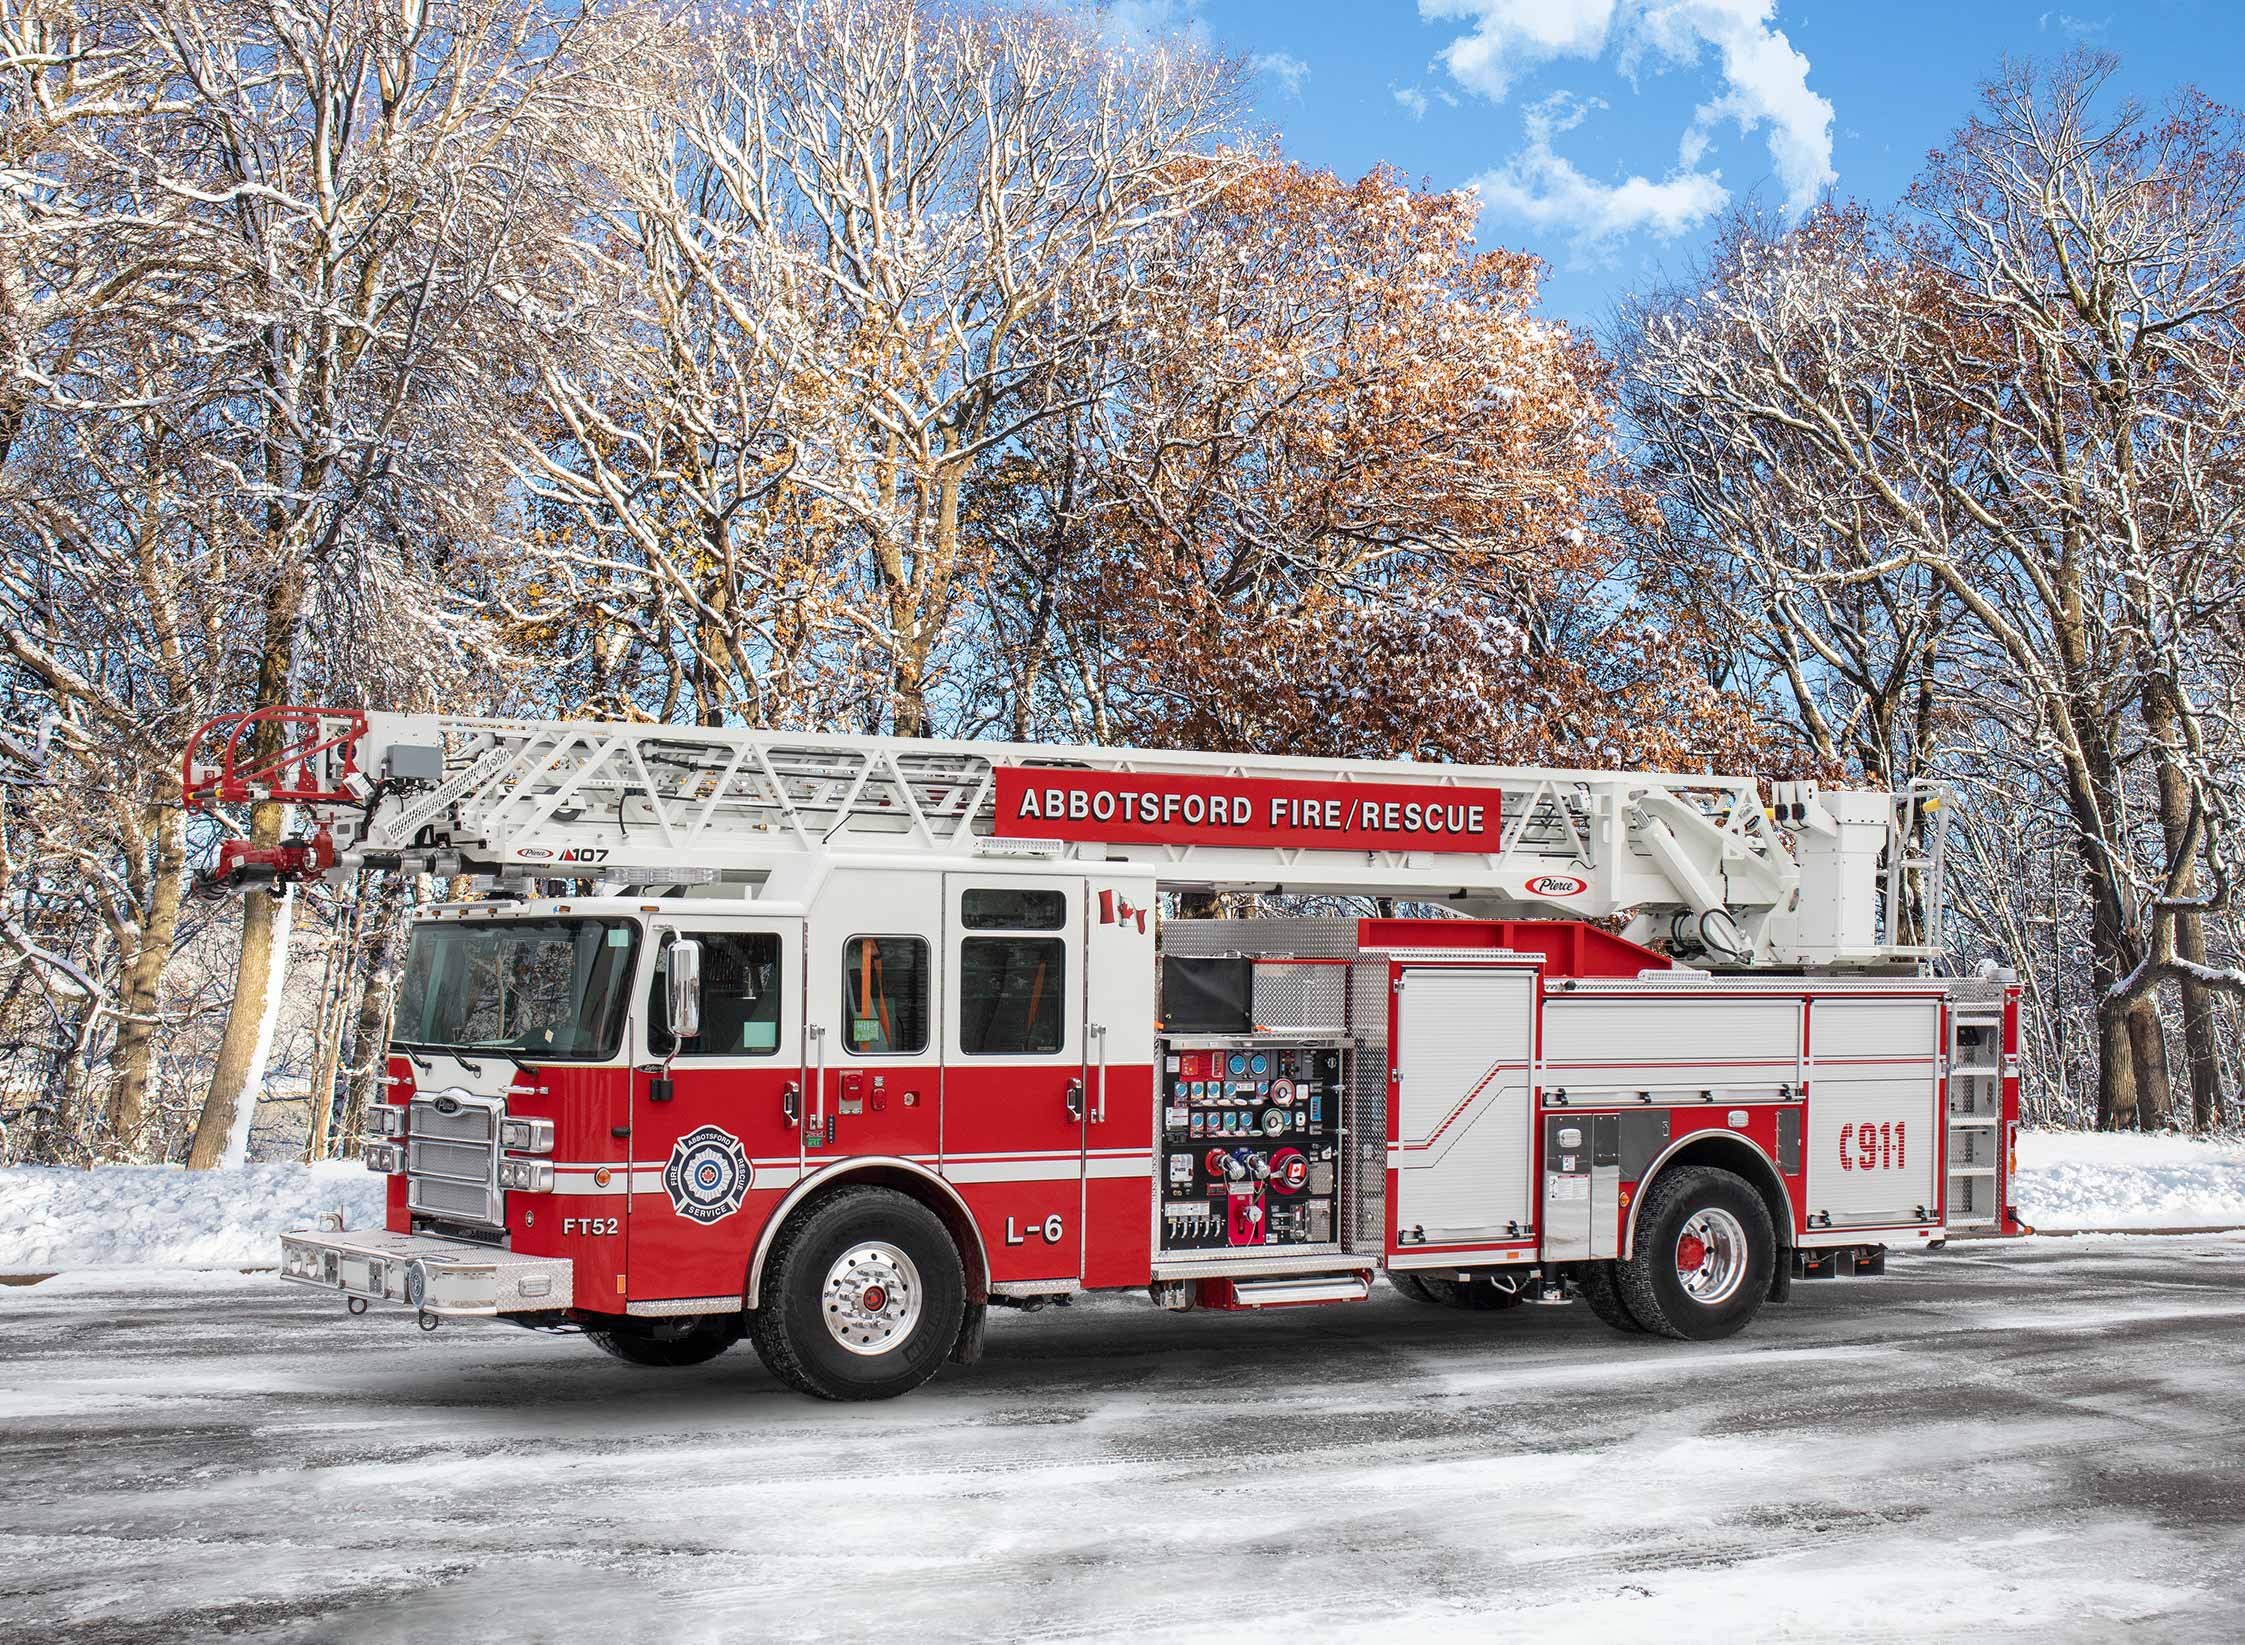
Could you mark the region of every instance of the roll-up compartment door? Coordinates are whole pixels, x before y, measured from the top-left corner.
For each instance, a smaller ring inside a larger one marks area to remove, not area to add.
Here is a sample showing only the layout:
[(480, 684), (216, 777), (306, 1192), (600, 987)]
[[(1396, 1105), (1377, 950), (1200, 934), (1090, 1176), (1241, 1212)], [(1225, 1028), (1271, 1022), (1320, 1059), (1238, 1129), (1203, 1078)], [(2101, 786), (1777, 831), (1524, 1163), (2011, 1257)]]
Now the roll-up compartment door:
[(1395, 1133), (1389, 1159), (1397, 1174), (1389, 1248), (1526, 1237), (1534, 1225), (1533, 1141), (1535, 970), (1522, 966), (1435, 966), (1405, 968), (1400, 975), (1393, 1057)]

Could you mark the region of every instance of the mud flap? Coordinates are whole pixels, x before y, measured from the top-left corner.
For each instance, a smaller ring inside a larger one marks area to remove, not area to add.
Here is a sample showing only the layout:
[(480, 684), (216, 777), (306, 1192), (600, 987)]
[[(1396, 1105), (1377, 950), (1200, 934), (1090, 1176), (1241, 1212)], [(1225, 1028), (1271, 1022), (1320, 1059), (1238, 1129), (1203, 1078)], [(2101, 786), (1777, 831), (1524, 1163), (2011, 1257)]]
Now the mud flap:
[(958, 1338), (948, 1357), (951, 1363), (969, 1365), (976, 1363), (982, 1356), (986, 1332), (987, 1304), (971, 1303), (965, 1310)]

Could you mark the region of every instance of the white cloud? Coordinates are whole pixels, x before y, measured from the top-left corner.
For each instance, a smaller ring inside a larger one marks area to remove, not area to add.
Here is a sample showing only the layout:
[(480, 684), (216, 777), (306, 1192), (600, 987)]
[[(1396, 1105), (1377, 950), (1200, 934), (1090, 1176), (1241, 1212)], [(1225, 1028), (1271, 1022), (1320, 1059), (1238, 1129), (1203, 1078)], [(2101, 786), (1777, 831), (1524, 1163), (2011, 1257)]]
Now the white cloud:
[(1287, 52), (1279, 51), (1259, 54), (1250, 59), (1250, 67), (1257, 74), (1270, 76), (1280, 82), (1287, 96), (1298, 99), (1311, 72), (1309, 64)]
[[(1717, 94), (1699, 106), (1678, 145), (1681, 174), (1657, 185), (1638, 176), (1612, 190), (1591, 182), (1590, 189), (1607, 194), (1636, 190), (1648, 210), (1706, 198), (1715, 175), (1698, 169), (1719, 124), (1734, 123), (1743, 135), (1765, 127), (1770, 155), (1790, 212), (1804, 212), (1836, 177), (1831, 167), (1833, 106), (1808, 87), (1810, 63), (1775, 25), (1775, 0), (1418, 0), (1422, 17), (1471, 25), (1445, 48), (1439, 59), (1460, 84), (1493, 100), (1504, 100), (1518, 74), (1563, 58), (1594, 60), (1614, 51), (1620, 71), (1632, 77), (1649, 57), (1656, 67), (1695, 65), (1710, 46), (1719, 60), (1722, 83)], [(1544, 178), (1555, 186), (1538, 199), (1573, 192), (1556, 185), (1580, 173), (1545, 147), (1539, 155), (1531, 122), (1531, 145), (1499, 172)], [(1726, 196), (1716, 183), (1717, 208)]]
[(1572, 230), (1576, 245), (1586, 250), (1640, 229), (1668, 239), (1703, 224), (1721, 210), (1728, 197), (1717, 172), (1684, 167), (1657, 182), (1637, 174), (1613, 185), (1590, 178), (1552, 148), (1552, 137), (1580, 126), (1592, 111), (1608, 106), (1601, 100), (1558, 92), (1527, 108), (1523, 118), (1528, 144), (1505, 164), (1470, 181), (1485, 206), (1539, 228)]
[(1395, 101), (1408, 112), (1414, 121), (1423, 120), (1429, 106), (1429, 99), (1424, 90), (1416, 86), (1390, 88)]
[(1467, 87), (1499, 102), (1508, 95), (1513, 75), (1518, 70), (1562, 57), (1596, 58), (1604, 53), (1617, 7), (1617, 0), (1419, 0), (1420, 15), (1429, 20), (1470, 20), (1475, 26), (1444, 49), (1438, 59)]
[(2075, 40), (2085, 40), (2105, 32), (2111, 24), (2110, 16), (2093, 20), (2080, 18), (2062, 12), (2054, 13), (2046, 11), (2038, 15), (2038, 29), (2048, 32), (2054, 20), (2060, 32)]

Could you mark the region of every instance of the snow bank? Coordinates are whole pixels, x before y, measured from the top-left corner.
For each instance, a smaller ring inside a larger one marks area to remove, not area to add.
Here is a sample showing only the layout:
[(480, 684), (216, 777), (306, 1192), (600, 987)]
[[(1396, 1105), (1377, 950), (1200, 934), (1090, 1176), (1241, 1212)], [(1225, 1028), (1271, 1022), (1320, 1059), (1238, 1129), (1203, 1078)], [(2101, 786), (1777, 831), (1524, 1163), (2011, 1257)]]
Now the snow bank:
[[(312, 1226), (323, 1211), (342, 1210), (349, 1228), (379, 1227), (383, 1212), (383, 1182), (354, 1161), (310, 1166), (270, 1163), (196, 1174), (172, 1167), (106, 1167), (90, 1171), (26, 1167), (0, 1169), (0, 1274), (120, 1267), (228, 1268), (269, 1267), (275, 1262), (275, 1236), (290, 1228)], [(2145, 1135), (2023, 1132), (2015, 1202), (2026, 1221), (2043, 1229), (2245, 1226), (2245, 1142)]]
[(114, 1166), (87, 1170), (29, 1167), (0, 1168), (0, 1273), (42, 1273), (66, 1269), (116, 1267), (270, 1267), (277, 1261), (275, 1237), (288, 1229), (313, 1226), (321, 1212), (341, 1209), (350, 1228), (379, 1227), (383, 1213), (385, 1180), (351, 1160), (317, 1165), (263, 1164), (202, 1173), (162, 1166)]
[(2040, 1229), (2245, 1226), (2245, 1142), (2169, 1135), (2021, 1131), (2014, 1201), (2023, 1219)]

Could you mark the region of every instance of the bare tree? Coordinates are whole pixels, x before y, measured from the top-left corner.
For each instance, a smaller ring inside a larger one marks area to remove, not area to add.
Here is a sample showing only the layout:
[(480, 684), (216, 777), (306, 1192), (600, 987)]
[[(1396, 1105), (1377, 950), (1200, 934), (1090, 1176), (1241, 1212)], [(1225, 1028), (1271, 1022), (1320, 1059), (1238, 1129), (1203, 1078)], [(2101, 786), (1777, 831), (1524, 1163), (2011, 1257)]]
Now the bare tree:
[[(2184, 956), (2190, 918), (2228, 908), (2238, 767), (2215, 751), (2229, 736), (2215, 683), (2236, 674), (2219, 568), (2236, 531), (2240, 375), (2235, 337), (2244, 254), (2245, 162), (2231, 115), (2191, 96), (2156, 123), (2132, 106), (2097, 113), (2110, 60), (2077, 54), (2049, 75), (2010, 69), (1913, 193), (1911, 215), (1892, 229), (1828, 213), (1778, 239), (1742, 238), (1715, 282), (1648, 321), (1631, 361), (1640, 392), (1704, 431), (1662, 448), (1698, 500), (1729, 492), (1750, 468), (1790, 532), (1859, 545), (1842, 564), (1745, 536), (1734, 543), (1780, 588), (1838, 590), (1928, 574), (1957, 609), (1955, 677), (1983, 726), (2000, 726), (2037, 750), (2070, 821), (2089, 909), (2104, 1121), (2165, 1123), (2165, 1048), (2150, 991), (2168, 976), (2193, 982), (2185, 1013), (2203, 1013), (2205, 992), (2245, 981)], [(2135, 772), (2144, 760), (2163, 771), (2173, 825), (2147, 833)]]

